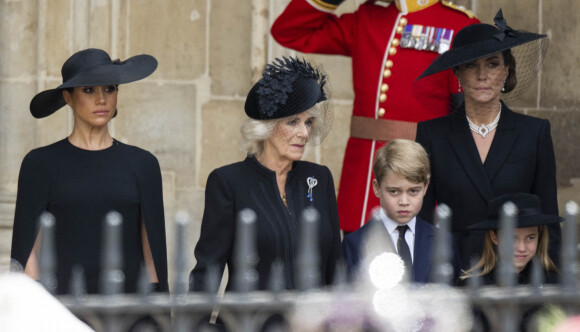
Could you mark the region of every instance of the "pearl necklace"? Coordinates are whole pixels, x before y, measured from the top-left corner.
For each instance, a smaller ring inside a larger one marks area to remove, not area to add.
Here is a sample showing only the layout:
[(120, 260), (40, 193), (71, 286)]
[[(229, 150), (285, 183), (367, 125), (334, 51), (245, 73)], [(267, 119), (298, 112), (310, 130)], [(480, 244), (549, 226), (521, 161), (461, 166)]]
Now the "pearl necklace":
[(466, 116), (470, 129), (474, 132), (480, 135), (484, 138), (497, 127), (500, 117), (501, 113), (501, 109), (502, 107), (500, 102), (500, 108), (498, 114), (494, 120), (494, 121), (487, 125), (483, 124), (479, 127), (474, 123)]

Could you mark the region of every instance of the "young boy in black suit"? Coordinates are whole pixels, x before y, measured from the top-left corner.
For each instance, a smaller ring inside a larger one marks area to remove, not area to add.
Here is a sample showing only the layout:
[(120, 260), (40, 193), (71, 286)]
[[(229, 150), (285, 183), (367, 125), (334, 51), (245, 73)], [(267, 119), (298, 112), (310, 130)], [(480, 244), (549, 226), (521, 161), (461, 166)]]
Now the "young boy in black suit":
[(377, 151), (373, 167), (374, 176), (373, 185), (373, 191), (380, 201), (381, 208), (377, 215), (358, 230), (345, 236), (342, 243), (342, 249), (347, 265), (349, 276), (355, 279), (363, 255), (365, 242), (370, 233), (369, 229), (385, 231), (388, 235), (386, 240), (392, 242), (392, 246), (404, 262), (408, 280), (419, 283), (429, 282), (432, 269), (431, 259), (436, 230), (433, 225), (417, 217), (423, 202), (423, 198), (426, 193), (430, 177), (430, 164), (427, 154), (420, 144), (413, 141), (401, 139), (395, 139)]

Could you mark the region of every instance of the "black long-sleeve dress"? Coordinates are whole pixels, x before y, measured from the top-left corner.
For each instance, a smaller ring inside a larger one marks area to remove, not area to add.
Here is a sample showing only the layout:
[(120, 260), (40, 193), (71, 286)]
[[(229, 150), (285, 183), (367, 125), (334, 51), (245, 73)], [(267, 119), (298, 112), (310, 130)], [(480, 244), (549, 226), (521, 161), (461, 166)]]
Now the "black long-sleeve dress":
[[(287, 176), (286, 189), (288, 208), (284, 205), (278, 189), (275, 173), (262, 165), (253, 157), (248, 157), (243, 161), (215, 169), (208, 177), (205, 196), (205, 208), (202, 222), (200, 238), (195, 249), (196, 265), (190, 275), (190, 291), (205, 291), (204, 276), (210, 266), (214, 264), (219, 268), (220, 276), (227, 264), (230, 277), (227, 288), (232, 289), (232, 277), (236, 272), (233, 262), (233, 251), (236, 228), (237, 213), (244, 208), (251, 208), (257, 214), (256, 231), (257, 251), (259, 256), (256, 267), (259, 276), (258, 289), (267, 289), (272, 263), (278, 259), (283, 261), (285, 285), (286, 289), (293, 289), (297, 287), (294, 273), (295, 269), (299, 232), (299, 224), (302, 213), (309, 206), (315, 207), (320, 214), (318, 238), (320, 253), (320, 274), (322, 284), (332, 283), (337, 258), (341, 256), (339, 226), (334, 184), (331, 173), (327, 167), (304, 161), (295, 161)], [(313, 177), (318, 181), (312, 192), (312, 202), (307, 196), (308, 192), (307, 177)]]
[(167, 258), (161, 176), (158, 160), (150, 153), (142, 149), (115, 141), (112, 146), (104, 150), (92, 151), (81, 149), (71, 144), (66, 138), (51, 145), (33, 150), (27, 154), (22, 163), (19, 177), (12, 243), (11, 257), (25, 267), (37, 236), (39, 215), (47, 210), (55, 216), (55, 240), (57, 259), (57, 294), (68, 293), (72, 267), (78, 265), (84, 268), (88, 293), (99, 292), (99, 279), (104, 221), (106, 214), (113, 209), (123, 216), (123, 255), (126, 292), (135, 292), (140, 268), (144, 262), (141, 235), (141, 219), (144, 221), (161, 291), (167, 291)]

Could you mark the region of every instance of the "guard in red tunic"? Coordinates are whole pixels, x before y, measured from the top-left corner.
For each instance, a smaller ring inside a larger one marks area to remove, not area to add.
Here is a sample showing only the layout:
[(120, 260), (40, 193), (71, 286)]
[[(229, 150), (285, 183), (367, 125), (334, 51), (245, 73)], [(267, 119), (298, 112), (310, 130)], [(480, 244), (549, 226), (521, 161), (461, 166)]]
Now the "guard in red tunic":
[(422, 101), (418, 100), (413, 94), (413, 82), (439, 54), (447, 50), (455, 33), (465, 26), (479, 22), (471, 12), (446, 1), (432, 0), (396, 0), (392, 3), (383, 1), (369, 1), (363, 4), (353, 13), (347, 13), (339, 17), (332, 13), (343, 0), (292, 0), (270, 29), (272, 35), (281, 45), (306, 53), (334, 54), (352, 57), (353, 82), (355, 95), (350, 132), (343, 163), (338, 196), (338, 205), (341, 228), (347, 232), (354, 231), (370, 219), (372, 210), (379, 205), (379, 201), (372, 191), (372, 167), (375, 151), (393, 138), (415, 139), (416, 123), (449, 114), (452, 97), (458, 93), (458, 84), (450, 69), (429, 81), (429, 86), (422, 85)]

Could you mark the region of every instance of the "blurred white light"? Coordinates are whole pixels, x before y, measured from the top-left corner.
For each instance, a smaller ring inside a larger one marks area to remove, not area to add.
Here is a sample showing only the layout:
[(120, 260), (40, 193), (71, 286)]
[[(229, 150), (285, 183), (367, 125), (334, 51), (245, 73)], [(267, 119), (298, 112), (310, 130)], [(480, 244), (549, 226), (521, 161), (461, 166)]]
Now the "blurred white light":
[(421, 330), (424, 313), (421, 304), (416, 302), (412, 293), (403, 286), (398, 286), (388, 290), (377, 290), (373, 297), (373, 305), (376, 313), (381, 317), (391, 326), (393, 331), (408, 331), (412, 332)]
[(373, 258), (369, 265), (369, 276), (373, 285), (379, 289), (388, 289), (400, 283), (405, 272), (404, 264), (401, 258), (397, 254), (391, 253), (382, 253)]

